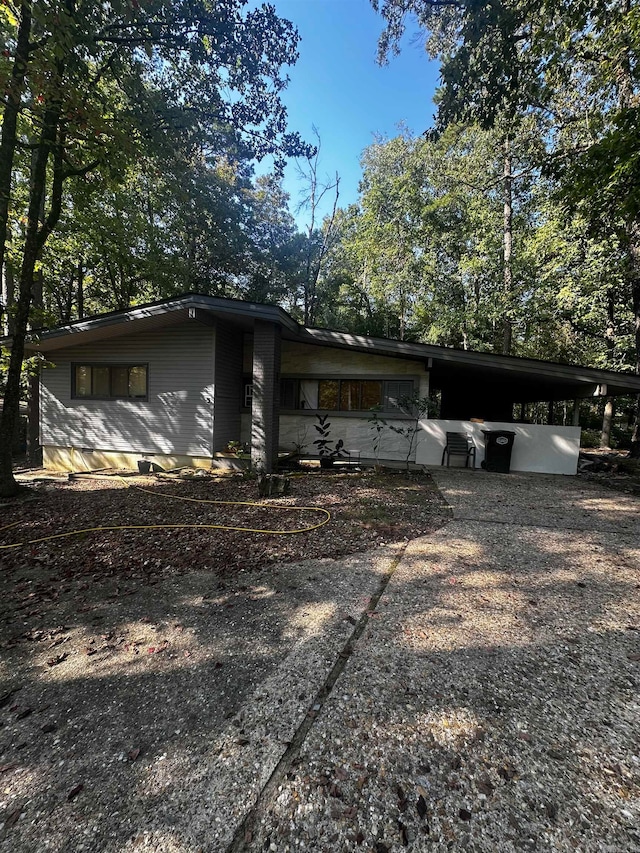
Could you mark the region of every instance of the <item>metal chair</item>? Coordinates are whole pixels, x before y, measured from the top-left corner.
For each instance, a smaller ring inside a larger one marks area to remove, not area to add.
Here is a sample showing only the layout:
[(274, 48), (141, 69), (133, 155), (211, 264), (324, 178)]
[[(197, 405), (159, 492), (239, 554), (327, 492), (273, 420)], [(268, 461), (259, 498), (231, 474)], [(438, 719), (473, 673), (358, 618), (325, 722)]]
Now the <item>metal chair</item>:
[(475, 469), (476, 455), (476, 448), (469, 436), (463, 433), (451, 432), (446, 432), (446, 444), (443, 450), (441, 465), (444, 466), (445, 455), (447, 458), (447, 467), (450, 467), (450, 455), (457, 455), (465, 457), (465, 467), (469, 467), (469, 460), (472, 459), (472, 468)]

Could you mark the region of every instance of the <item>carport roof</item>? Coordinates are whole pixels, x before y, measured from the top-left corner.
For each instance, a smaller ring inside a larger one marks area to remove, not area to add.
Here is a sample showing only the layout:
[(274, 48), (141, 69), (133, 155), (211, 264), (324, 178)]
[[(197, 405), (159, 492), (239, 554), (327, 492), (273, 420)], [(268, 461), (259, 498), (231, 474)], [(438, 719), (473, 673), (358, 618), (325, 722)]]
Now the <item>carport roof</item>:
[(555, 362), (450, 348), (433, 345), (354, 335), (322, 329), (304, 329), (305, 336), (309, 341), (317, 344), (342, 347), (354, 350), (424, 361), (430, 373), (431, 385), (437, 389), (454, 382), (491, 382), (494, 388), (498, 386), (516, 401), (558, 400), (597, 395), (624, 395), (640, 393), (640, 376), (619, 372)]
[(251, 332), (256, 321), (272, 322), (280, 326), (285, 339), (318, 346), (328, 346), (353, 351), (421, 361), (429, 371), (432, 387), (441, 388), (449, 384), (490, 383), (494, 393), (498, 392), (516, 401), (557, 400), (598, 395), (623, 395), (640, 393), (640, 376), (624, 373), (555, 362), (448, 348), (440, 346), (358, 335), (326, 329), (303, 327), (284, 310), (276, 306), (197, 294), (186, 294), (180, 296), (120, 311), (116, 311), (33, 333), (27, 345), (28, 350), (51, 352), (59, 349), (169, 326), (189, 319), (212, 324), (218, 319), (235, 325), (240, 329)]

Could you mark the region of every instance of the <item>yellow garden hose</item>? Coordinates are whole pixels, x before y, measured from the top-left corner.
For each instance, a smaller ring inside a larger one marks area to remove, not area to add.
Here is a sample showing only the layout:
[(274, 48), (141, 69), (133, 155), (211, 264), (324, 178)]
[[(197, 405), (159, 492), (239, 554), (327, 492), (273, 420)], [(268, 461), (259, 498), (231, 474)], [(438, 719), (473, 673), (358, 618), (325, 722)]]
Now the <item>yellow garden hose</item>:
[[(323, 508), (312, 506), (289, 506), (262, 504), (255, 502), (210, 500), (158, 493), (138, 486), (131, 486), (124, 478), (119, 477), (127, 488), (134, 488), (155, 496), (190, 502), (231, 506), (245, 506), (258, 507), (262, 509), (279, 510), (292, 512), (309, 511), (323, 514), (324, 518), (320, 522), (303, 528), (291, 530), (275, 530), (213, 524), (165, 524), (100, 526), (74, 530), (15, 543), (0, 545), (0, 551), (23, 547), (62, 538), (94, 532), (103, 532), (119, 530), (197, 529), (214, 529), (268, 534), (275, 535), (290, 535), (312, 531), (325, 525), (331, 518), (330, 512)], [(0, 532), (18, 526), (21, 522), (15, 522), (0, 528)]]

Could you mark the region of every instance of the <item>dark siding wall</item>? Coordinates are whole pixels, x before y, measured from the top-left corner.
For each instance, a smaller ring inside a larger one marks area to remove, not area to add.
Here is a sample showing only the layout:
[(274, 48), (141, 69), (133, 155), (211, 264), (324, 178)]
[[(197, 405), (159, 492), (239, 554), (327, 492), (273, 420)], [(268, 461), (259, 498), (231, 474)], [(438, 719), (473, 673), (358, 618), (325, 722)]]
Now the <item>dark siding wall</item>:
[(256, 321), (254, 329), (253, 376), (252, 427), (251, 448), (252, 466), (269, 474), (277, 469), (277, 456), (279, 441), (279, 396), (281, 353), (281, 332), (280, 327), (272, 323)]
[(213, 443), (215, 451), (222, 451), (229, 441), (240, 441), (241, 419), (240, 414), (242, 387), (242, 369), (243, 335), (238, 329), (218, 322), (216, 330), (215, 375), (215, 407)]

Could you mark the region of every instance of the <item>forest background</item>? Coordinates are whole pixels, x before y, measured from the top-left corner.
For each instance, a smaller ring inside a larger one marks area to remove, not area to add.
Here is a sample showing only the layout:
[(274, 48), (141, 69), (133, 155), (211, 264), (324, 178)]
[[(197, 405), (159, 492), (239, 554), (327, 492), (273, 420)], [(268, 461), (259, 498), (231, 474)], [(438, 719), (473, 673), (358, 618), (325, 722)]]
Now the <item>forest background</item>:
[[(3, 92), (0, 152), (0, 216), (2, 285), (0, 331), (14, 336), (12, 355), (4, 353), (1, 377), (5, 399), (0, 438), (7, 442), (18, 405), (36, 366), (31, 359), (22, 369), (25, 332), (190, 291), (278, 304), (306, 324), (469, 349), (638, 371), (640, 344), (640, 146), (638, 85), (639, 9), (633, 0), (508, 0), (489, 4), (468, 0), (371, 0), (381, 17), (380, 62), (398, 50), (410, 14), (418, 21), (428, 53), (441, 63), (436, 127), (419, 137), (402, 128), (394, 138), (379, 138), (363, 151), (359, 202), (340, 207), (340, 176), (323, 177), (320, 136), (306, 142), (288, 130), (280, 96), (299, 47), (295, 27), (269, 7), (249, 9), (239, 0), (116, 0), (109, 4), (71, 0), (4, 1), (1, 10), (0, 78)], [(299, 230), (282, 187), (281, 163), (292, 156), (298, 163), (308, 226)], [(267, 154), (276, 159), (274, 172), (256, 177), (254, 164)], [(609, 400), (604, 443), (609, 444), (613, 409)]]

